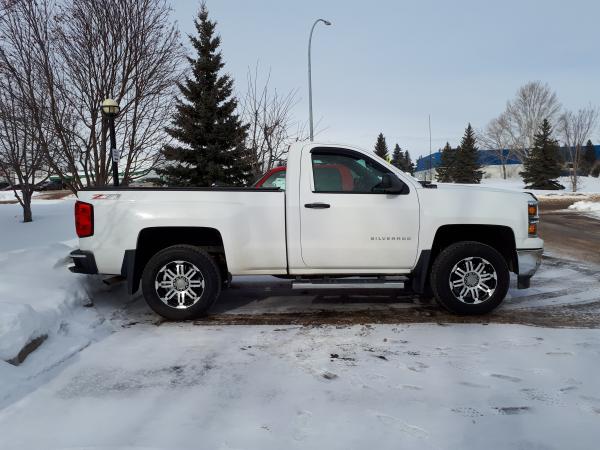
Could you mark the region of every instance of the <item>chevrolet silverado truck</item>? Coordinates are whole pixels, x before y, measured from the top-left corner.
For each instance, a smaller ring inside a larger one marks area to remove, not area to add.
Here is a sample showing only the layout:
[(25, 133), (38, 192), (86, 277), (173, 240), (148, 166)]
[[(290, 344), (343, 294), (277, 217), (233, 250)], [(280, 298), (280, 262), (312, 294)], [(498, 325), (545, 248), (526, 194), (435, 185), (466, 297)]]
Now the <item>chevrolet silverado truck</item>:
[(285, 172), (285, 188), (235, 188), (231, 187), (191, 188), (97, 188), (80, 190), (75, 207), (75, 222), (80, 248), (72, 252), (72, 273), (101, 274), (126, 281), (129, 294), (135, 294), (141, 287), (145, 300), (156, 313), (173, 320), (190, 319), (207, 313), (234, 275), (271, 275), (291, 279), (293, 289), (405, 289), (424, 296), (433, 296), (442, 307), (456, 314), (484, 314), (498, 306), (507, 294), (511, 272), (516, 273), (518, 288), (527, 288), (541, 261), (543, 242), (538, 236), (538, 202), (533, 194), (463, 185), (437, 185), (421, 182), (367, 151), (351, 146), (309, 142), (291, 145)]

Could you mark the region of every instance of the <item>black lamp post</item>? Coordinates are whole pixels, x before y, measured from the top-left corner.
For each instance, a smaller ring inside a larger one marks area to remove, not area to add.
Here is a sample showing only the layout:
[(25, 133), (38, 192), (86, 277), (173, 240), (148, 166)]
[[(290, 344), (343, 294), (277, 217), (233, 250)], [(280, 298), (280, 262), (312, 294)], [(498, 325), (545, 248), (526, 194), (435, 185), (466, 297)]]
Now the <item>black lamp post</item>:
[(113, 178), (114, 186), (119, 186), (118, 169), (118, 164), (119, 156), (116, 148), (115, 119), (118, 115), (120, 110), (118, 103), (114, 100), (109, 98), (104, 100), (102, 103), (102, 113), (107, 118), (109, 126), (110, 142), (110, 149), (112, 160)]

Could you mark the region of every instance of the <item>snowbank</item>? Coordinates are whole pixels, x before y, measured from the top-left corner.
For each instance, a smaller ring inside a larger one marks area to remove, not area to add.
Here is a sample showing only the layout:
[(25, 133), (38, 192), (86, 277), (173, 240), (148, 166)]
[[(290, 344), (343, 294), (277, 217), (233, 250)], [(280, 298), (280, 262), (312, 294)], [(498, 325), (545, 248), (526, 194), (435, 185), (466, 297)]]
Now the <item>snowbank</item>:
[(600, 219), (600, 202), (579, 201), (571, 205), (570, 205), (568, 209), (577, 211), (582, 212), (589, 213), (589, 215)]
[(0, 360), (12, 359), (32, 339), (52, 332), (59, 324), (61, 317), (76, 305), (85, 301), (86, 296), (81, 277), (74, 276), (67, 270), (68, 262), (66, 257), (74, 245), (74, 231), (72, 215), (73, 200), (59, 200), (55, 201), (41, 201), (34, 206), (34, 223), (22, 223), (21, 209), (19, 205), (0, 205)]
[(0, 360), (8, 360), (14, 358), (25, 345), (36, 338), (54, 331), (63, 316), (76, 305), (80, 305), (87, 299), (85, 290), (80, 277), (75, 276), (67, 270), (67, 256), (72, 247), (64, 244), (56, 244), (34, 249), (4, 253), (0, 254), (0, 323)]

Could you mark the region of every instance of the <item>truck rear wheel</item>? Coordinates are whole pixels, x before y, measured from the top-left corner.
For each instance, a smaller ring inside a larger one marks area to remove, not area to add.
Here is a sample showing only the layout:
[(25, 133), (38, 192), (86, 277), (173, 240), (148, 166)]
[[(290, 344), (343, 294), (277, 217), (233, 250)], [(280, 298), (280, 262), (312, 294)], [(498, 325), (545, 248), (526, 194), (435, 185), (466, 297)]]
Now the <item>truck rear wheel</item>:
[(508, 290), (510, 277), (508, 267), (504, 258), (498, 251), (487, 245), (472, 241), (465, 241), (450, 245), (441, 252), (434, 261), (431, 272), (431, 286), (437, 302), (452, 313), (467, 315), (476, 315), (488, 313), (497, 307), (504, 299)]
[(164, 317), (171, 320), (181, 320), (192, 319), (206, 314), (220, 294), (222, 283), (219, 270), (212, 257), (200, 248), (188, 245), (175, 245), (162, 250), (153, 256), (147, 264), (142, 275), (142, 289), (145, 300), (152, 310)]

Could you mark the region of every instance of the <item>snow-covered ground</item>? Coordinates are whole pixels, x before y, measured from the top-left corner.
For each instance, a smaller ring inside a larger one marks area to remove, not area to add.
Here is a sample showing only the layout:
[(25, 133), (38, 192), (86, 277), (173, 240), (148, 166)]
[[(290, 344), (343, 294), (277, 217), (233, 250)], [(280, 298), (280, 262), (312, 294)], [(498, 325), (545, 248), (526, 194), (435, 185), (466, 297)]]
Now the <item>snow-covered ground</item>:
[(561, 177), (557, 180), (566, 188), (562, 190), (551, 191), (547, 190), (535, 190), (525, 189), (525, 185), (521, 178), (510, 178), (505, 180), (500, 178), (485, 178), (481, 180), (481, 185), (488, 187), (492, 187), (520, 191), (525, 190), (533, 193), (539, 197), (570, 196), (576, 197), (580, 196), (584, 196), (592, 194), (600, 194), (600, 178), (590, 177), (578, 177), (578, 187), (577, 192), (573, 192), (570, 177)]
[(578, 201), (568, 207), (571, 210), (578, 211), (586, 214), (592, 217), (600, 219), (600, 202), (582, 201)]
[(600, 354), (600, 333), (596, 330), (558, 330), (506, 325), (410, 325), (297, 327), (255, 326), (204, 327), (188, 324), (164, 324), (159, 327), (148, 325), (125, 329), (88, 348), (42, 388), (0, 411), (0, 433), (3, 448), (186, 449), (426, 449), (595, 449), (600, 435), (600, 397), (598, 378)]
[[(17, 202), (17, 199), (14, 194), (13, 190), (0, 190), (0, 202)], [(57, 193), (57, 191), (52, 191), (40, 192), (36, 191), (33, 195), (33, 199), (43, 198)]]
[(33, 248), (61, 242), (66, 242), (76, 246), (76, 237), (73, 216), (73, 207), (75, 199), (67, 198), (58, 200), (33, 200), (32, 207), (34, 221), (29, 223), (23, 223), (22, 210), (20, 204), (0, 204), (0, 252)]
[[(101, 287), (97, 281), (67, 272), (66, 254), (75, 246), (72, 214), (73, 199), (34, 202), (34, 223), (21, 224), (19, 205), (0, 205), (0, 449), (103, 448), (208, 448), (213, 449), (350, 448), (457, 448), (590, 449), (600, 438), (600, 329), (555, 329), (495, 324), (485, 325), (427, 324), (420, 325), (214, 326), (158, 322), (140, 297), (128, 298), (121, 287)], [(304, 295), (287, 290), (283, 279), (234, 278), (234, 288), (226, 291), (218, 314), (229, 315), (313, 311), (353, 311), (363, 308), (414, 308), (411, 298), (390, 303), (378, 296), (347, 298), (340, 303), (331, 295)], [(600, 299), (600, 284), (596, 271), (577, 264), (547, 261), (527, 291), (512, 289), (500, 313), (516, 314), (523, 309), (543, 313), (543, 308), (597, 304)], [(3, 362), (30, 339), (40, 335), (49, 336), (20, 366)]]

